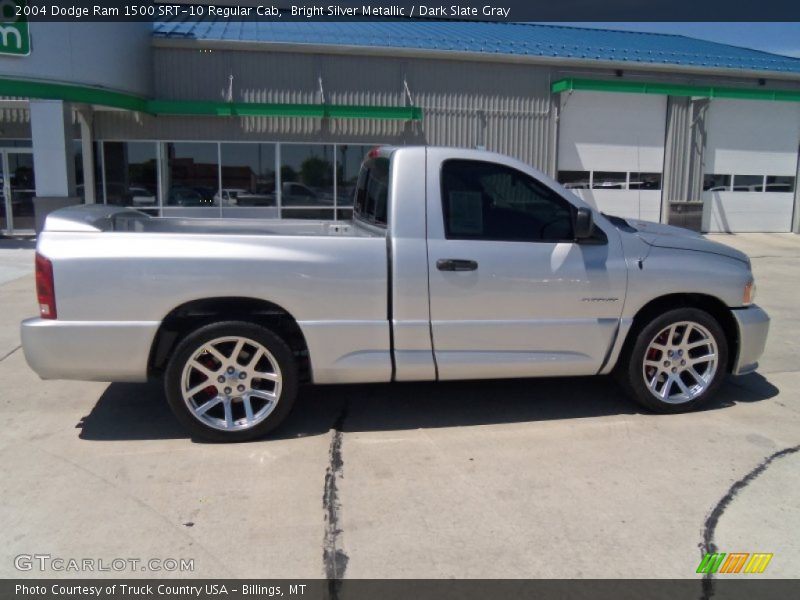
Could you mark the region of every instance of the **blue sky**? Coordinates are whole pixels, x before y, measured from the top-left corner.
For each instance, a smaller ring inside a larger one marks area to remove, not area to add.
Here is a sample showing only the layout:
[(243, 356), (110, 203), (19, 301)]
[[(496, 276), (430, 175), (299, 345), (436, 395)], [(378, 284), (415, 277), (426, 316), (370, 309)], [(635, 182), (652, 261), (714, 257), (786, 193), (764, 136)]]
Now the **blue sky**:
[(674, 33), (707, 40), (735, 45), (791, 56), (800, 57), (800, 23), (646, 23), (612, 22), (610, 23), (562, 23), (566, 25), (612, 29), (622, 29), (636, 31), (646, 31), (658, 33)]

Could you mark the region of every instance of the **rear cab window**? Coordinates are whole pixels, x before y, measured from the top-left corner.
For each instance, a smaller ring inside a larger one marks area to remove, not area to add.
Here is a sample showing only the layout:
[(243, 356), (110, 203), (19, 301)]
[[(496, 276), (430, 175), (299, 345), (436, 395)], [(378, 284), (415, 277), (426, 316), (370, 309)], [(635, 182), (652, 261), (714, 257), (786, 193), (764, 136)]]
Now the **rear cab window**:
[(354, 217), (361, 221), (380, 228), (386, 228), (388, 216), (388, 196), (390, 161), (384, 157), (377, 157), (366, 160), (361, 167), (355, 192), (354, 207)]

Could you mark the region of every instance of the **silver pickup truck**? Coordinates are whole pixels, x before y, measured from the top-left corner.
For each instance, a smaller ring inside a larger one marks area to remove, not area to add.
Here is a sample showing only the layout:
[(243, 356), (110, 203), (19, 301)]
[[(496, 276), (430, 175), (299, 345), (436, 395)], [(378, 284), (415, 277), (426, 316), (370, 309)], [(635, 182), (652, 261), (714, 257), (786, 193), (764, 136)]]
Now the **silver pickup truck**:
[(352, 222), (153, 218), (131, 209), (98, 205), (64, 209), (50, 215), (37, 244), (36, 279), (41, 316), (22, 323), (22, 338), (27, 361), (42, 378), (137, 382), (163, 376), (168, 401), (177, 418), (196, 435), (219, 441), (252, 439), (274, 428), (290, 411), (300, 383), (321, 384), (615, 374), (632, 399), (657, 412), (693, 410), (712, 396), (728, 373), (741, 374), (755, 369), (766, 342), (769, 318), (753, 301), (754, 283), (747, 255), (684, 229), (605, 216), (542, 173), (511, 158), (476, 150), (423, 147), (383, 147), (372, 150), (360, 169)]

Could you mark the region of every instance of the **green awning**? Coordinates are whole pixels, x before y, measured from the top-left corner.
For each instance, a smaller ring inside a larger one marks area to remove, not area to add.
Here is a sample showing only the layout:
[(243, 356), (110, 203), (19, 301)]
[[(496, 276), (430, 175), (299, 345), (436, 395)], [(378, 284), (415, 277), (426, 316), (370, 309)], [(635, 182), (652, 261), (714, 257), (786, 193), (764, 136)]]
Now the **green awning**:
[(721, 98), (795, 102), (800, 102), (800, 90), (772, 90), (761, 87), (757, 88), (741, 88), (710, 86), (680, 85), (681, 84), (615, 80), (575, 79), (560, 79), (551, 85), (551, 92), (556, 93), (572, 91), (587, 91), (646, 94), (692, 97)]
[(419, 121), (423, 119), (422, 108), (410, 106), (388, 106), (274, 103), (255, 103), (149, 99), (131, 94), (85, 86), (0, 78), (0, 95), (40, 99), (50, 99), (104, 106), (156, 115), (211, 116), (305, 117), (320, 118), (369, 119)]

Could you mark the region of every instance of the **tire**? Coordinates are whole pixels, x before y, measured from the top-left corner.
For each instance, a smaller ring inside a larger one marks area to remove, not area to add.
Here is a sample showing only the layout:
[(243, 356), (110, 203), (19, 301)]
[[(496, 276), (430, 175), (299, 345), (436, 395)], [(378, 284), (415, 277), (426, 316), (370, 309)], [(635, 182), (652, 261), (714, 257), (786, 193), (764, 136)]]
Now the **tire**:
[(271, 331), (255, 324), (241, 321), (227, 321), (203, 326), (189, 334), (178, 344), (168, 363), (165, 375), (165, 390), (168, 404), (178, 420), (193, 436), (215, 442), (241, 442), (261, 437), (278, 426), (289, 413), (294, 403), (298, 386), (297, 366), (292, 351), (284, 341)]
[[(725, 379), (728, 361), (728, 345), (723, 329), (712, 315), (702, 310), (694, 308), (679, 308), (664, 313), (651, 320), (638, 331), (628, 351), (621, 356), (615, 373), (619, 382), (628, 395), (640, 405), (652, 411), (662, 413), (678, 413), (696, 410), (712, 397)], [(687, 330), (689, 337), (685, 339)]]

